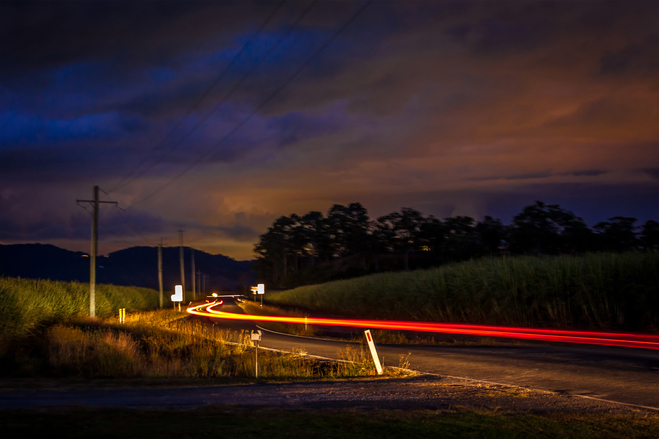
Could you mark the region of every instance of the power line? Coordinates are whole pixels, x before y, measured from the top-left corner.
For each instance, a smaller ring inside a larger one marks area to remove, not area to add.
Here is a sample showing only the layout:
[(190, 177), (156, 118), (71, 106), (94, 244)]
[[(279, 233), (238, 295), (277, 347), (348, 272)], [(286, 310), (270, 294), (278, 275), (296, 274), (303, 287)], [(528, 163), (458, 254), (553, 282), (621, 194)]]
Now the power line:
[(222, 139), (219, 143), (214, 146), (205, 153), (199, 159), (195, 161), (183, 171), (178, 174), (159, 188), (143, 198), (132, 204), (129, 208), (141, 203), (149, 199), (179, 179), (197, 165), (207, 158), (220, 146), (246, 123), (257, 113), (262, 109), (280, 92), (294, 79), (321, 53), (339, 36), (374, 0), (368, 0), (356, 13), (351, 16), (349, 20), (336, 31), (320, 48), (316, 50), (308, 60), (299, 68), (276, 90), (260, 105), (226, 135)]
[[(272, 19), (287, 0), (283, 0), (278, 3), (274, 9), (261, 24), (249, 40), (243, 45), (241, 49), (233, 58), (224, 70), (194, 103), (190, 109), (186, 112), (184, 116), (180, 118), (174, 126), (164, 138), (156, 144), (152, 151), (125, 177), (110, 189), (110, 193), (114, 192), (130, 183), (129, 179), (148, 161), (149, 157), (157, 151), (178, 129), (181, 125), (198, 107), (210, 94), (213, 89), (219, 84), (228, 72), (266, 26)], [(132, 180), (138, 178), (156, 164), (153, 164)], [(174, 148), (180, 144), (175, 144)]]
[(122, 216), (134, 231), (146, 242), (148, 246), (152, 246), (152, 245), (148, 239), (141, 233), (127, 215), (127, 211), (125, 209), (118, 207), (120, 206), (114, 206), (120, 211)]
[(252, 68), (249, 72), (242, 77), (222, 98), (215, 106), (214, 109), (198, 120), (196, 124), (187, 131), (182, 138), (177, 141), (169, 150), (163, 152), (154, 162), (138, 173), (133, 181), (143, 175), (156, 165), (160, 163), (165, 156), (165, 153), (173, 150), (185, 142), (189, 137), (194, 132), (207, 121), (214, 111), (222, 106), (233, 94), (247, 80), (290, 33), (308, 13), (319, 0), (314, 0), (308, 7), (304, 9), (296, 19), (289, 27), (266, 52)]
[[(111, 229), (108, 227), (104, 225), (99, 223), (99, 226), (105, 231), (116, 237), (118, 240), (118, 242), (128, 245), (132, 244), (123, 239), (116, 233)], [(93, 213), (90, 211), (84, 206), (80, 204), (76, 204), (82, 208), (93, 218)]]

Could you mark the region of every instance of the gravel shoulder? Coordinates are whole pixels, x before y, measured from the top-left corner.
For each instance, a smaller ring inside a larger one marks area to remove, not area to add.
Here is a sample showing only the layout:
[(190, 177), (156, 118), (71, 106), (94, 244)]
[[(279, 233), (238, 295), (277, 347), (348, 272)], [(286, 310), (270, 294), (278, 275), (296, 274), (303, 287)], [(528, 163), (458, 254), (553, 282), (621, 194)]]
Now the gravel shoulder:
[(61, 391), (47, 390), (15, 390), (5, 381), (0, 392), (0, 409), (38, 409), (59, 407), (136, 408), (180, 409), (223, 404), (247, 406), (269, 406), (283, 408), (301, 408), (425, 410), (438, 410), (458, 408), (541, 414), (560, 413), (605, 414), (639, 414), (659, 418), (659, 413), (652, 410), (550, 392), (428, 375), (420, 375), (412, 378), (244, 384), (196, 387), (107, 389), (99, 388)]

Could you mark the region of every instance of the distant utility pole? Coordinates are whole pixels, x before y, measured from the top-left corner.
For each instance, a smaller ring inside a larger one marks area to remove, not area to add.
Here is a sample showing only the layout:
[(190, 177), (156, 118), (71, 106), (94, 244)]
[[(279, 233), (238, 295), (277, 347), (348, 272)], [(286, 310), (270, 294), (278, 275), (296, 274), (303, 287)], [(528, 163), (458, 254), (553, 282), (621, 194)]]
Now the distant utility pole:
[(197, 301), (196, 300), (196, 293), (195, 264), (194, 250), (190, 247), (191, 259), (191, 272), (192, 282), (193, 300)]
[(95, 185), (93, 189), (93, 200), (76, 200), (77, 204), (84, 202), (91, 203), (93, 208), (92, 221), (92, 234), (91, 243), (90, 266), (90, 316), (95, 318), (95, 296), (96, 274), (96, 262), (98, 242), (98, 225), (99, 203), (119, 205), (117, 202), (109, 201), (99, 201), (99, 186)]
[(202, 288), (202, 283), (201, 272), (199, 271), (197, 271), (195, 277), (198, 278), (199, 291), (200, 293), (205, 292)]
[(183, 240), (183, 236), (184, 230), (179, 230), (180, 240), (180, 247), (179, 245), (180, 253), (180, 264), (181, 282), (183, 294), (183, 302), (185, 302), (185, 284), (184, 263), (184, 259)]
[(161, 242), (158, 246), (158, 272), (159, 290), (160, 294), (159, 299), (159, 304), (160, 308), (163, 308), (164, 304), (163, 282), (162, 277), (162, 252), (163, 240), (161, 236)]

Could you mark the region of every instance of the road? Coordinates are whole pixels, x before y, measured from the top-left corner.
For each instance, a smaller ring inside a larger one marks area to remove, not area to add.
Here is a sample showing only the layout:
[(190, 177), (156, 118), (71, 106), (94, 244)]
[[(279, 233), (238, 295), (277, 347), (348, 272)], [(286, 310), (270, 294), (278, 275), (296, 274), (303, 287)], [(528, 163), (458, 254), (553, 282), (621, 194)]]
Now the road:
[[(629, 348), (533, 343), (512, 347), (455, 347), (400, 345), (379, 345), (378, 350), (386, 365), (398, 366), (401, 355), (408, 356), (409, 368), (420, 372), (550, 391), (654, 408), (659, 410), (659, 351)], [(307, 354), (337, 359), (339, 351), (359, 344), (323, 339), (307, 338), (264, 332), (261, 346), (285, 351), (303, 351)], [(256, 325), (250, 322), (218, 320), (219, 325), (235, 329), (256, 329)], [(222, 311), (234, 313), (245, 313), (232, 299), (226, 299)]]

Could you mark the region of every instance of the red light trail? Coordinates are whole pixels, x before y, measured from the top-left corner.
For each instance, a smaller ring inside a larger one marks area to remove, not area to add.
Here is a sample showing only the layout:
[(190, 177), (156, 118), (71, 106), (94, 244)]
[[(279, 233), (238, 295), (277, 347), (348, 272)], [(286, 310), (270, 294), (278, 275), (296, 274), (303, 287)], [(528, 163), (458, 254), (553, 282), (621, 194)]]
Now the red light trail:
[(513, 327), (444, 323), (401, 321), (371, 320), (341, 319), (300, 317), (252, 315), (229, 313), (213, 309), (221, 304), (212, 303), (195, 306), (187, 309), (188, 313), (200, 316), (220, 319), (243, 320), (325, 326), (336, 326), (362, 328), (426, 332), (506, 338), (541, 341), (638, 348), (659, 350), (659, 335), (620, 333), (577, 331)]

